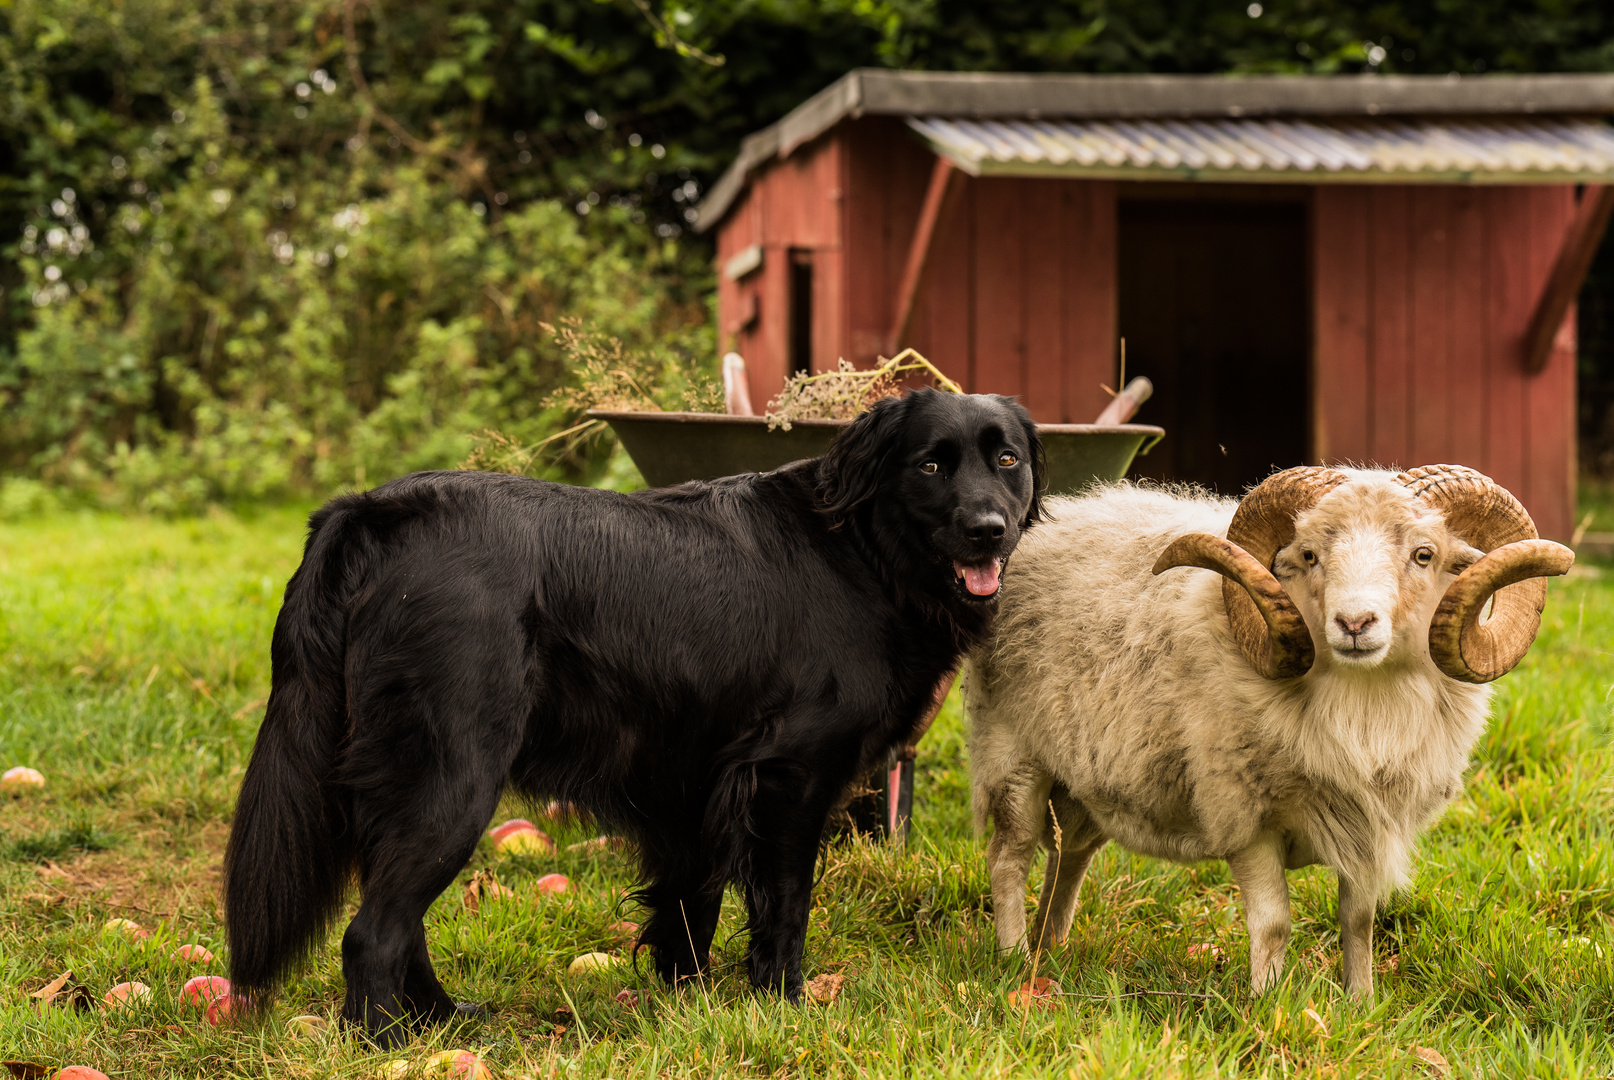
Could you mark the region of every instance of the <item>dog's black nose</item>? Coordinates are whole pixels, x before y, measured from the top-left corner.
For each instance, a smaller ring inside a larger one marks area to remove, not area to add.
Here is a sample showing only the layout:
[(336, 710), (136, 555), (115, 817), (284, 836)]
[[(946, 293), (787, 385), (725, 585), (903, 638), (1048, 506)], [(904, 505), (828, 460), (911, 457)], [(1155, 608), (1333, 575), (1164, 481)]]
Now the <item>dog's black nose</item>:
[(979, 542), (1001, 540), (1006, 532), (1006, 521), (1002, 514), (994, 511), (978, 515), (969, 522), (965, 530), (967, 538), (972, 541)]

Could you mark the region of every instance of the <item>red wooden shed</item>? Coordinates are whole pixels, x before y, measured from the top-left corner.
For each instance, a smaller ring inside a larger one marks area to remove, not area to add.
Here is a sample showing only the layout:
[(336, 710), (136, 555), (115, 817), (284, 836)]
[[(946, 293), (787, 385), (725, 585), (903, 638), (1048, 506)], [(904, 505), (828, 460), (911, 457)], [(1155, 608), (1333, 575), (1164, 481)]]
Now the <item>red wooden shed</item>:
[(743, 145), (738, 159), (703, 201), (697, 228), (718, 230), (720, 337), (747, 360), (753, 401), (768, 401), (792, 370), (830, 370), (843, 357), (860, 366), (912, 345), (973, 391), (1015, 394), (1045, 423), (1093, 420), (1120, 379), (1118, 340), (1126, 338), (1126, 373), (1150, 376), (1157, 392), (1138, 417), (1169, 432), (1137, 472), (1236, 492), (1274, 467), (1317, 462), (1468, 463), (1520, 494), (1547, 536), (1566, 537), (1574, 527), (1575, 296), (1614, 204), (1613, 76), (1247, 78), (949, 74), (854, 70)]

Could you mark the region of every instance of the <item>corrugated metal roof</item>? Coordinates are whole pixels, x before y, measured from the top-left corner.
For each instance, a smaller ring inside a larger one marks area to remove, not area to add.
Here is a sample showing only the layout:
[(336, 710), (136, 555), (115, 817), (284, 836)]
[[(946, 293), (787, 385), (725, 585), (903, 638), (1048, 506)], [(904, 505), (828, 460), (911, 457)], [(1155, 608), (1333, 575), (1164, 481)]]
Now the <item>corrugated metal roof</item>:
[(972, 175), (1074, 175), (1142, 179), (1183, 179), (1318, 182), (1603, 182), (1614, 180), (1614, 128), (1598, 119), (1571, 118), (1447, 119), (1421, 118), (1348, 119), (1262, 119), (1000, 120), (929, 116), (906, 121), (938, 152)]
[[(1332, 131), (1348, 126), (1350, 117), (1385, 122), (1407, 117), (1406, 128), (1463, 126), (1464, 117), (1495, 127), (1506, 118), (1583, 117), (1614, 114), (1614, 74), (1439, 76), (1210, 76), (917, 72), (858, 69), (844, 75), (773, 124), (744, 138), (735, 161), (706, 195), (699, 208), (696, 229), (704, 232), (723, 218), (743, 190), (752, 171), (782, 159), (845, 120), (863, 116), (953, 118), (953, 124), (997, 119), (1017, 128), (1045, 119), (1062, 127), (1092, 120), (1147, 125), (1167, 148), (1174, 144), (1152, 130), (1170, 120), (1190, 128), (1199, 121), (1319, 119), (1315, 125)], [(1604, 178), (1603, 172), (1570, 173), (1535, 169), (1521, 172), (1401, 170), (1385, 173), (1330, 164), (1309, 150), (1323, 165), (1311, 168), (1308, 182), (1333, 179), (1370, 182), (1383, 176), (1404, 180), (1563, 182)], [(1298, 165), (1214, 167), (1228, 158), (1200, 146), (1213, 167), (1197, 173), (1193, 166), (1134, 165), (1127, 149), (1112, 175), (1145, 179), (1159, 175), (1272, 180), (1272, 174)], [(1098, 164), (1079, 166), (1051, 159), (999, 161), (989, 153), (980, 158), (980, 170), (1027, 174), (1052, 172), (1098, 174)], [(1241, 135), (1227, 143), (1212, 135), (1203, 138), (1238, 162), (1286, 153), (1268, 146), (1273, 139)], [(1388, 143), (1397, 141), (1390, 124), (1372, 126)], [(967, 156), (948, 156), (973, 171)]]

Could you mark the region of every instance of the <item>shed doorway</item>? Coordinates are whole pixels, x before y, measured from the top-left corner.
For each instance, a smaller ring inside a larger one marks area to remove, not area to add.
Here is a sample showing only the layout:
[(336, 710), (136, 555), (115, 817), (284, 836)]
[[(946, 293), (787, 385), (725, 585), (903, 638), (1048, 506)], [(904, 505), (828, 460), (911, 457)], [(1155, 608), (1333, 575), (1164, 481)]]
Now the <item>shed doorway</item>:
[(1165, 427), (1168, 436), (1134, 467), (1134, 474), (1160, 480), (1197, 482), (1225, 495), (1237, 495), (1275, 469), (1300, 465), (1308, 461), (1310, 388), (1309, 277), (1307, 270), (1307, 210), (1303, 194), (1252, 190), (1218, 198), (1124, 198), (1119, 202), (1118, 257), (1119, 331), (1127, 346), (1127, 377), (1144, 374), (1154, 382), (1154, 394), (1136, 420)]

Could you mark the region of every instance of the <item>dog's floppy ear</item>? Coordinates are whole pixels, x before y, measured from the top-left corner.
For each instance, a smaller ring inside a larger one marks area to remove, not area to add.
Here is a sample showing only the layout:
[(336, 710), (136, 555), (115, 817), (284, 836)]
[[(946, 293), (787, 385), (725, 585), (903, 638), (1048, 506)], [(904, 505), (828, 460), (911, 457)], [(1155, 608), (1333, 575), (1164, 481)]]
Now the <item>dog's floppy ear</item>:
[(1021, 426), (1029, 447), (1033, 476), (1033, 493), (1029, 509), (1020, 527), (1026, 528), (1042, 519), (1043, 503), (1047, 484), (1045, 451), (1036, 430), (1036, 425), (1025, 408), (1011, 398), (1003, 398), (1004, 402), (1013, 410)]
[(837, 521), (842, 520), (875, 495), (887, 457), (897, 444), (896, 434), (906, 410), (906, 398), (885, 398), (875, 402), (871, 409), (857, 417), (836, 439), (822, 459), (816, 492), (819, 508)]

